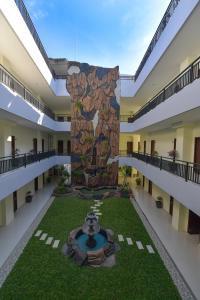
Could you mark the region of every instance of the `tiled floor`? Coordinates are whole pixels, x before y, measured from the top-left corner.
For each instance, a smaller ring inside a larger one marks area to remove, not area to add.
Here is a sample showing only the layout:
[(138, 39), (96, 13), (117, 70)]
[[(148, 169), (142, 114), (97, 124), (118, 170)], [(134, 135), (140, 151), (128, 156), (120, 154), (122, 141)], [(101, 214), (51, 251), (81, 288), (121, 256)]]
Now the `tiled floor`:
[(44, 189), (40, 190), (35, 194), (31, 203), (26, 204), (18, 210), (12, 223), (7, 226), (0, 228), (0, 268), (4, 263), (16, 246), (20, 240), (23, 236), (27, 229), (32, 223), (42, 209), (49, 200), (55, 186), (55, 184), (53, 183), (47, 185)]
[(200, 299), (200, 248), (199, 239), (198, 235), (190, 235), (184, 232), (179, 232), (174, 229), (171, 224), (171, 216), (166, 212), (162, 209), (157, 209), (155, 205), (155, 201), (148, 193), (141, 189), (134, 189), (134, 194), (137, 202), (151, 225), (154, 229), (173, 260), (180, 271), (193, 292), (196, 295), (197, 299)]

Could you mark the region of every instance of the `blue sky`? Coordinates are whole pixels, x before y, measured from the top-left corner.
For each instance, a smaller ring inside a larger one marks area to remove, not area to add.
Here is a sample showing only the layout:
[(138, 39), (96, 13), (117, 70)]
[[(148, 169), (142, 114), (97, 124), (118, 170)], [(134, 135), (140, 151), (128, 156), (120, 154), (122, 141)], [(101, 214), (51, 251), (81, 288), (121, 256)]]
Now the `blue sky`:
[(121, 74), (134, 74), (151, 40), (162, 17), (170, 1), (171, 0), (23, 0), (26, 5), (45, 48), (49, 57), (59, 58), (60, 57), (70, 60), (77, 60), (81, 62), (87, 62), (94, 65), (98, 65), (108, 67), (112, 67), (119, 65)]

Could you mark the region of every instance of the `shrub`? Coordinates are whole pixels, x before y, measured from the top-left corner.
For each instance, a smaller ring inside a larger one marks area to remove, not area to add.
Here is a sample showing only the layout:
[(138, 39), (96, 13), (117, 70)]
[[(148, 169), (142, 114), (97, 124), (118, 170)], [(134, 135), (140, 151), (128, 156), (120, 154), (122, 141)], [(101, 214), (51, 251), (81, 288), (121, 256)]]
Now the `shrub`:
[(135, 181), (136, 181), (136, 185), (139, 186), (140, 186), (141, 182), (141, 180), (138, 176)]

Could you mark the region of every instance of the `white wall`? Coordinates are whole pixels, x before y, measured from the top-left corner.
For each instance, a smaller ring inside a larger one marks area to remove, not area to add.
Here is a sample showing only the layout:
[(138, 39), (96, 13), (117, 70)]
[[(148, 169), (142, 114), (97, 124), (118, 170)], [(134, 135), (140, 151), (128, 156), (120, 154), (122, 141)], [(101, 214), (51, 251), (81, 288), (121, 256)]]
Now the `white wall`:
[(187, 86), (180, 91), (169, 98), (149, 112), (144, 115), (134, 122), (130, 123), (120, 122), (120, 132), (135, 132), (142, 129), (170, 118), (186, 112), (196, 108), (200, 107), (199, 97), (200, 93), (200, 80), (198, 79), (192, 83)]
[(44, 127), (57, 132), (59, 131), (63, 132), (64, 131), (70, 131), (71, 127), (71, 122), (61, 122), (55, 121), (37, 109), (32, 105), (14, 92), (6, 86), (2, 84), (0, 84), (0, 109), (4, 110), (4, 111), (15, 115), (21, 118), (25, 119), (42, 127)]
[(19, 189), (35, 178), (41, 175), (49, 169), (56, 165), (66, 164), (71, 162), (70, 156), (54, 156), (49, 158), (41, 160), (42, 161), (31, 164), (26, 166), (28, 167), (22, 167), (13, 171), (5, 173), (1, 175), (0, 176), (0, 200), (2, 200), (13, 192)]
[(163, 32), (162, 33), (153, 50), (145, 64), (136, 81), (133, 88), (133, 92), (132, 96), (136, 96), (135, 95), (144, 82), (147, 77), (153, 69), (167, 49), (173, 40), (192, 12), (195, 7), (199, 2), (199, 0), (190, 0), (188, 1), (180, 1)]
[(143, 162), (134, 158), (124, 157), (120, 157), (119, 162), (120, 165), (126, 165), (134, 167), (145, 176), (167, 193), (172, 196), (183, 205), (197, 214), (200, 215), (200, 203), (199, 199), (200, 191), (200, 185), (193, 183), (189, 181), (187, 182), (182, 178), (155, 167), (149, 164)]

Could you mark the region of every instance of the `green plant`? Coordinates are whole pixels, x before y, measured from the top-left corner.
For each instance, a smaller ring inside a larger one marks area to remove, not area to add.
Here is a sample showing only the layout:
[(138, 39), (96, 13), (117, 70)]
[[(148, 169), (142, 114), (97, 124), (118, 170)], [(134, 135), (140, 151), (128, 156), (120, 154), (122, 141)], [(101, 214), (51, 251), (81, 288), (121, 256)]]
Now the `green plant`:
[(46, 179), (47, 183), (50, 183), (51, 181), (51, 177), (49, 175)]
[(83, 108), (83, 105), (81, 101), (79, 100), (78, 100), (75, 105), (76, 105), (76, 107), (80, 112)]
[(127, 184), (127, 178), (130, 171), (130, 167), (126, 165), (124, 166), (119, 167), (119, 170), (123, 178), (123, 184), (121, 185), (126, 186)]
[(141, 178), (138, 177), (134, 180), (136, 181), (136, 185), (139, 186), (141, 185)]
[(70, 175), (68, 171), (68, 170), (65, 169), (62, 174), (65, 178), (69, 179)]
[(94, 137), (88, 136), (89, 137), (85, 137), (85, 143), (92, 143), (94, 139)]
[(159, 201), (163, 201), (163, 198), (161, 196), (157, 196), (157, 200)]

